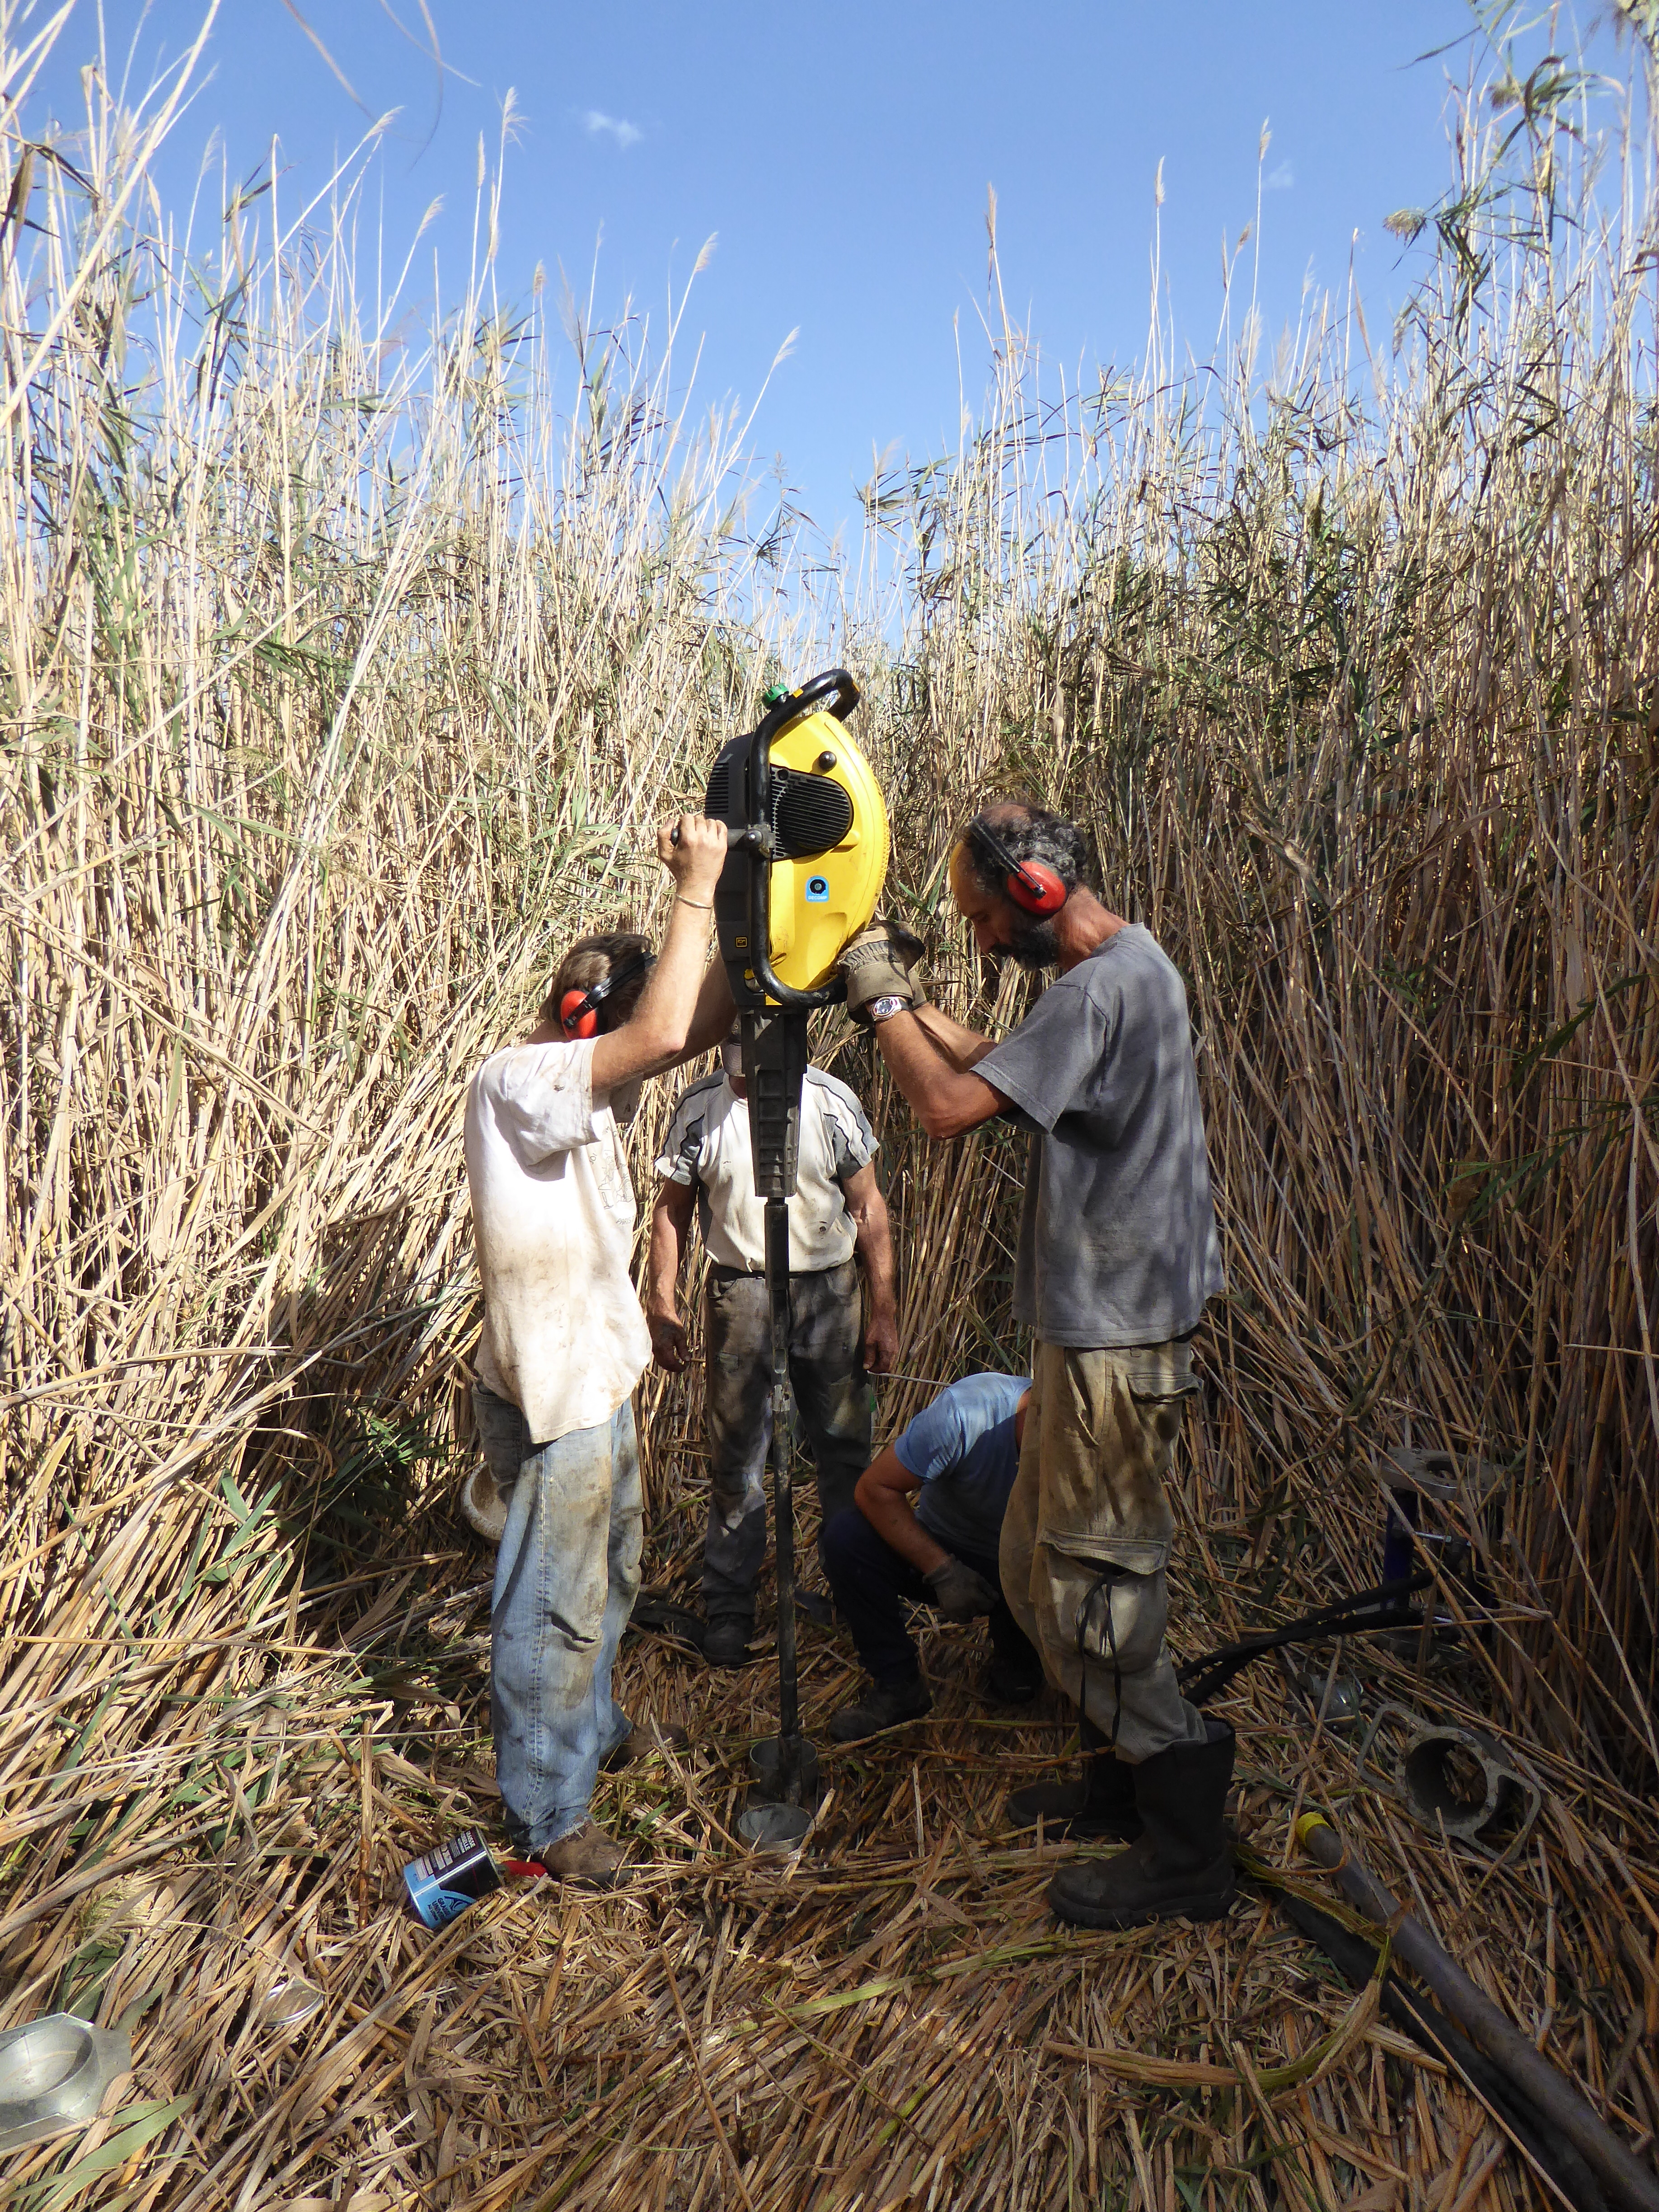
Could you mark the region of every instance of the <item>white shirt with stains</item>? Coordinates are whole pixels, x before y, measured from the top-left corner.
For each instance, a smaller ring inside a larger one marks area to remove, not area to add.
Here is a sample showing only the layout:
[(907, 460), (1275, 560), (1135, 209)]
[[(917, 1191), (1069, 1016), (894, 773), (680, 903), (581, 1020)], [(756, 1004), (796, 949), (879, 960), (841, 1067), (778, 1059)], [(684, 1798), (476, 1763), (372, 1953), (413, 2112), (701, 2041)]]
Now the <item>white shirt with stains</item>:
[(477, 1371), (486, 1387), (520, 1407), (538, 1445), (608, 1421), (630, 1394), (650, 1358), (650, 1337), (629, 1270), (637, 1208), (622, 1140), (610, 1098), (592, 1092), (592, 1040), (513, 1047), (488, 1059), (470, 1085), (465, 1119), (465, 1162), (486, 1308)]

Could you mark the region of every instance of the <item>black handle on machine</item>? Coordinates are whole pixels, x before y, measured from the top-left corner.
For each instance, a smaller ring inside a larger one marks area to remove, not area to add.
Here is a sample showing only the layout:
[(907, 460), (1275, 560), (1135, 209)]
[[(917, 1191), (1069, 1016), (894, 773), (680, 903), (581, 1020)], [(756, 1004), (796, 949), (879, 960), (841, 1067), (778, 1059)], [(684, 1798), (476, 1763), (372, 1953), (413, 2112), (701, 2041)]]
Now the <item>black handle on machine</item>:
[(855, 681), (846, 669), (836, 668), (820, 673), (778, 701), (763, 726), (769, 737), (775, 730), (811, 711), (827, 701), (827, 710), (837, 720), (845, 722), (859, 702), (860, 693)]
[[(769, 961), (769, 871), (757, 866), (750, 875), (749, 938), (753, 973), (779, 1012), (745, 1012), (744, 1060), (749, 1085), (756, 1188), (765, 1196), (765, 1273), (771, 1322), (773, 1415), (769, 1454), (773, 1475), (779, 1702), (775, 1790), (782, 1805), (799, 1808), (807, 1795), (804, 1763), (808, 1747), (800, 1734), (795, 1605), (794, 1517), (788, 1431), (790, 1317), (788, 1199), (795, 1189), (798, 1124), (807, 1049), (806, 1010), (831, 1003), (845, 991), (840, 977), (813, 991), (799, 991), (779, 979)], [(773, 856), (773, 801), (769, 751), (772, 738), (821, 704), (843, 722), (858, 702), (858, 688), (847, 671), (825, 672), (774, 703), (754, 734), (749, 770), (752, 818), (737, 841), (769, 861)]]
[[(771, 833), (764, 828), (751, 828), (728, 836), (728, 850), (753, 850), (770, 858), (772, 842)], [(670, 831), (671, 846), (678, 848), (681, 841), (678, 822)]]
[[(769, 749), (771, 738), (805, 714), (827, 702), (827, 712), (845, 722), (860, 697), (855, 681), (848, 671), (838, 668), (822, 672), (775, 703), (755, 732), (752, 774), (764, 820), (769, 823), (771, 810)], [(799, 991), (776, 976), (769, 962), (769, 884), (757, 871), (751, 881), (750, 928), (754, 969), (766, 994), (782, 1006), (811, 1009), (836, 1003), (844, 996), (845, 981), (838, 975), (812, 991)]]

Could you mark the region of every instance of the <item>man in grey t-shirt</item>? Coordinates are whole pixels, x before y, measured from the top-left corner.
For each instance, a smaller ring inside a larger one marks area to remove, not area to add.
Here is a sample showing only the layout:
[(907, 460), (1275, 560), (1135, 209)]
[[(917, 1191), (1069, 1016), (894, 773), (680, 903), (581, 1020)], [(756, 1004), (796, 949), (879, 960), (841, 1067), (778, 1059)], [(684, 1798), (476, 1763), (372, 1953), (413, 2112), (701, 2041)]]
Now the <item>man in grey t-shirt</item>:
[(931, 1138), (947, 1140), (1002, 1115), (1032, 1133), (1016, 1274), (1015, 1317), (1034, 1330), (1033, 1391), (1018, 1477), (1004, 1522), (1000, 1564), (1006, 1597), (1051, 1678), (1081, 1709), (1083, 1781), (1015, 1792), (1009, 1807), (1017, 1822), (1135, 1839), (1130, 1852), (1065, 1868), (1048, 1890), (1054, 1911), (1079, 1924), (1115, 1928), (1173, 1915), (1217, 1917), (1231, 1904), (1234, 1875), (1221, 1824), (1235, 1751), (1231, 1729), (1183, 1701), (1164, 1641), (1171, 1516), (1163, 1484), (1193, 1380), (1188, 1337), (1223, 1283), (1185, 991), (1179, 973), (1147, 931), (1109, 911), (1086, 883), (1087, 842), (1075, 825), (1024, 804), (1000, 800), (973, 818), (951, 857), (951, 890), (981, 951), (1061, 972), (1024, 1021), (996, 1046), (929, 1006), (909, 974), (906, 948), (878, 927), (845, 956), (849, 1012), (873, 1026), (885, 1062)]

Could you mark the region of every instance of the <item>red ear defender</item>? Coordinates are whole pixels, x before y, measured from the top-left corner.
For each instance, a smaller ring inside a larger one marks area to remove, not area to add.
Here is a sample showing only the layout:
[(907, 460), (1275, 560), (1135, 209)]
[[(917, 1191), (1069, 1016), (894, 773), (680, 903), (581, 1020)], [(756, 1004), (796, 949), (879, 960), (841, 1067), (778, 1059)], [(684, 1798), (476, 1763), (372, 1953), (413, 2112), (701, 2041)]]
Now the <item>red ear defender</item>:
[(615, 992), (651, 968), (657, 956), (641, 948), (631, 952), (608, 976), (590, 985), (586, 991), (573, 987), (561, 999), (559, 1018), (566, 1036), (576, 1040), (588, 1040), (599, 1033), (599, 1006)]
[(1020, 862), (1006, 876), (1005, 890), (1011, 902), (1027, 913), (1045, 917), (1056, 913), (1065, 905), (1068, 894), (1056, 872), (1040, 861), (1029, 860)]
[(566, 991), (562, 999), (560, 1009), (561, 1025), (568, 1037), (581, 1040), (591, 1038), (597, 1034), (599, 1024), (598, 1012), (587, 993), (579, 989)]
[(1059, 913), (1069, 896), (1066, 886), (1054, 869), (1036, 860), (1019, 860), (988, 828), (976, 820), (969, 831), (1005, 873), (1003, 890), (1011, 903), (1025, 912), (1042, 918)]

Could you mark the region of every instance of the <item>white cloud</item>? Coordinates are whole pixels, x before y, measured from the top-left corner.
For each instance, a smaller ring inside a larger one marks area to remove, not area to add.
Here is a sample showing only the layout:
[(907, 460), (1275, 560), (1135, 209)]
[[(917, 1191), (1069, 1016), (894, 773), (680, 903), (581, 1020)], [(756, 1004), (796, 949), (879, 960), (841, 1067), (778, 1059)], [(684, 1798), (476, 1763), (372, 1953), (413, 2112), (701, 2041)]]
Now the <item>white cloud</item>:
[(1271, 191), (1287, 190), (1293, 188), (1295, 180), (1291, 163), (1287, 160), (1279, 164), (1265, 179), (1265, 189)]
[(599, 110), (587, 110), (580, 117), (583, 127), (590, 137), (611, 136), (619, 149), (625, 151), (642, 140), (644, 132), (631, 121), (614, 118)]

